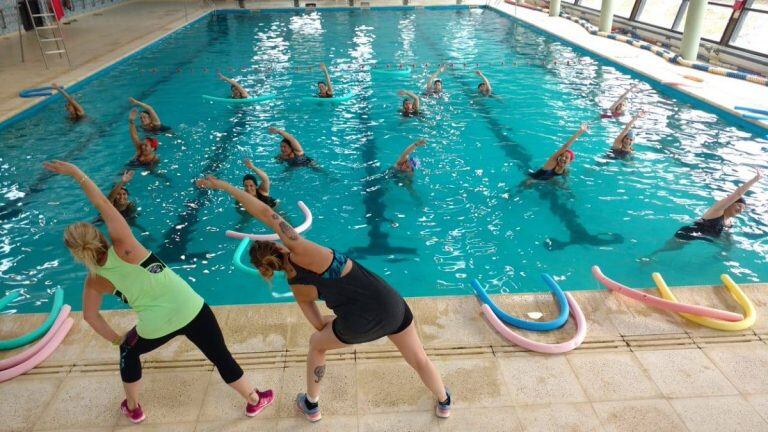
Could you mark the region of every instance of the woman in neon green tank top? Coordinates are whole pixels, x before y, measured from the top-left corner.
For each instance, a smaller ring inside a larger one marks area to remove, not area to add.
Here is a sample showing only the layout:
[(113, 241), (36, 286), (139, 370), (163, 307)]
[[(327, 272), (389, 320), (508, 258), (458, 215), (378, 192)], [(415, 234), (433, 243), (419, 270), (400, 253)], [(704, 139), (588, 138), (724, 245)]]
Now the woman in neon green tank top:
[[(91, 224), (82, 222), (71, 225), (65, 231), (65, 244), (76, 259), (86, 265), (89, 270), (83, 293), (83, 317), (100, 336), (120, 347), (120, 370), (127, 398), (121, 403), (121, 411), (135, 424), (146, 418), (139, 403), (139, 388), (141, 377), (140, 355), (156, 349), (177, 335), (183, 335), (193, 342), (217, 368), (224, 381), (246, 399), (246, 415), (255, 416), (273, 401), (274, 397), (272, 390), (258, 391), (251, 386), (227, 348), (216, 318), (208, 305), (186, 282), (137, 241), (125, 219), (88, 177), (75, 165), (54, 160), (44, 164), (45, 168), (56, 173), (73, 177), (79, 184), (106, 224), (111, 245), (103, 233)], [(116, 295), (129, 305), (138, 315), (137, 325), (123, 337), (115, 332), (99, 312), (103, 295)]]

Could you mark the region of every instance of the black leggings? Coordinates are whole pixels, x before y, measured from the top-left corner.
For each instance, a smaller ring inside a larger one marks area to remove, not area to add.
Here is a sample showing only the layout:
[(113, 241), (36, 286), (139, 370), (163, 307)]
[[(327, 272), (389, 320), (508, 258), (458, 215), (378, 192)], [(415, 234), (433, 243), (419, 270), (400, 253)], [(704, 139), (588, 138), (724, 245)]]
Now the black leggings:
[(223, 380), (228, 384), (235, 382), (243, 376), (243, 371), (234, 359), (225, 344), (223, 336), (215, 316), (208, 305), (204, 304), (201, 310), (194, 319), (182, 328), (162, 337), (153, 339), (145, 339), (137, 334), (135, 327), (129, 331), (120, 347), (120, 370), (122, 381), (126, 383), (132, 383), (141, 379), (142, 373), (140, 361), (140, 355), (147, 353), (163, 345), (178, 335), (183, 335), (198, 347), (203, 353), (216, 367)]

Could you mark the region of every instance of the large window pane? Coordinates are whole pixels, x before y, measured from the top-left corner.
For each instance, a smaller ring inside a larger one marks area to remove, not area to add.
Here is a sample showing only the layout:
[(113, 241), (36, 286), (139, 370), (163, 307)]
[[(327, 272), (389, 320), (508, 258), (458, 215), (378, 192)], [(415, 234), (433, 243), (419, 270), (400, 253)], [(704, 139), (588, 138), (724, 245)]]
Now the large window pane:
[(758, 9), (768, 11), (768, 0), (754, 0), (754, 1), (751, 6), (752, 9)]
[(757, 12), (747, 11), (742, 18), (742, 23), (740, 29), (731, 44), (735, 46), (766, 54), (768, 54), (768, 44), (766, 44), (766, 37), (768, 33), (768, 14)]
[(601, 10), (602, 4), (602, 0), (580, 0), (579, 5), (590, 8), (598, 10)]
[(681, 4), (681, 1), (675, 0), (646, 0), (645, 5), (637, 21), (639, 21), (665, 28), (671, 28)]
[(615, 7), (615, 15), (625, 18), (629, 18), (636, 0), (619, 0), (617, 5)]
[(703, 38), (719, 42), (727, 25), (733, 11), (732, 7), (709, 4), (706, 9), (704, 17), (702, 36)]

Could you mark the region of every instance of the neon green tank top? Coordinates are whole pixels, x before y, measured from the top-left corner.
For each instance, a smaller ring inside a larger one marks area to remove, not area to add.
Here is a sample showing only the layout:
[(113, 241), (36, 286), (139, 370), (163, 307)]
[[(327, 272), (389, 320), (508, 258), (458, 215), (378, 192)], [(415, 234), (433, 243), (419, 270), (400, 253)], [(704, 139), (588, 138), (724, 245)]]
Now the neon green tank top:
[(204, 299), (192, 289), (189, 284), (169, 268), (151, 252), (139, 265), (131, 264), (122, 260), (115, 252), (114, 247), (110, 247), (105, 265), (97, 269), (95, 273), (110, 281), (115, 288), (115, 294), (122, 298), (138, 315), (136, 330), (141, 337), (148, 339), (155, 339), (171, 333), (185, 326), (199, 313), (204, 303)]

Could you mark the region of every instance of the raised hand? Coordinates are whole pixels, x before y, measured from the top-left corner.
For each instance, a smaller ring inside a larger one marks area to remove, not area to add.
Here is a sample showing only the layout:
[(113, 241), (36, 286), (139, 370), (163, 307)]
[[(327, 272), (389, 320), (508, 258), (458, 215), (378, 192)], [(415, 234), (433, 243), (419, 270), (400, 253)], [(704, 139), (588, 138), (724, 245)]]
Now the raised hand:
[(204, 178), (199, 179), (195, 181), (196, 186), (203, 189), (220, 189), (223, 182), (212, 175), (209, 175)]
[(587, 132), (589, 129), (589, 123), (587, 122), (585, 122), (581, 124), (579, 131), (582, 133)]
[(421, 147), (426, 145), (426, 141), (425, 139), (421, 139), (417, 141), (413, 144), (417, 147)]
[(278, 134), (279, 132), (280, 131), (276, 128), (272, 126), (271, 125), (268, 129), (268, 133), (273, 134)]
[(131, 97), (129, 97), (129, 103), (133, 104), (137, 104), (138, 102), (135, 98)]
[(255, 170), (255, 167), (252, 162), (249, 158), (244, 158), (243, 161), (247, 168), (252, 169), (250, 170)]
[(43, 163), (44, 168), (57, 174), (66, 175), (73, 177), (81, 177), (85, 175), (81, 171), (76, 165), (63, 161), (56, 160), (52, 161)]
[(129, 183), (132, 179), (134, 176), (134, 171), (132, 170), (126, 170), (123, 174), (121, 178), (121, 181), (125, 184)]
[(129, 114), (129, 119), (130, 121), (134, 121), (136, 118), (138, 114), (138, 110), (134, 108), (134, 109), (131, 110)]
[(321, 62), (320, 65), (320, 69), (324, 71), (328, 69), (327, 68), (325, 64)]

